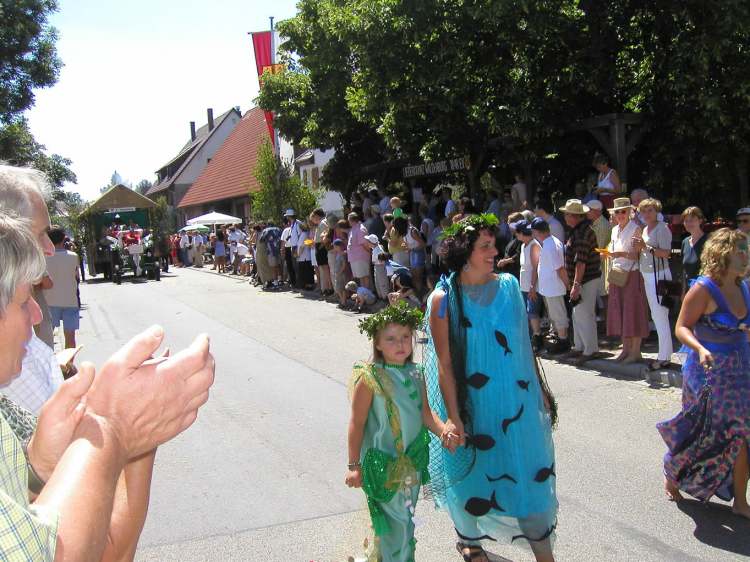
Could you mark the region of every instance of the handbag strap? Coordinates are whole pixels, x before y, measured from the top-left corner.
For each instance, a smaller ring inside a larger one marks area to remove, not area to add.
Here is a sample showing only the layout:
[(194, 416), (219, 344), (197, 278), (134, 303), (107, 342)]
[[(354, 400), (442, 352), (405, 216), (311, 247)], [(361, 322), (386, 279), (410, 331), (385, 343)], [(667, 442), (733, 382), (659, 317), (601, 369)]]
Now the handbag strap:
[(661, 306), (661, 300), (659, 295), (658, 286), (658, 278), (657, 271), (655, 254), (652, 252), (651, 253), (653, 265), (654, 280), (655, 286), (655, 292), (657, 301)]

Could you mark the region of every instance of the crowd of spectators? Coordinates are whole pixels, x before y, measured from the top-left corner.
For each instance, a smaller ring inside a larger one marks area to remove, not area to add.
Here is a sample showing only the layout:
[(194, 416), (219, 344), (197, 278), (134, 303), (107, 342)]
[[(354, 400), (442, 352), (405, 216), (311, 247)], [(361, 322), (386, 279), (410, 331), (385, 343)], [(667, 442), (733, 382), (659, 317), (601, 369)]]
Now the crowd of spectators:
[[(600, 345), (618, 349), (614, 359), (625, 364), (643, 361), (642, 344), (652, 331), (657, 335), (658, 355), (648, 366), (653, 369), (668, 367), (673, 357), (672, 324), (677, 303), (698, 274), (701, 252), (706, 239), (705, 218), (699, 207), (688, 207), (681, 215), (664, 218), (661, 203), (641, 188), (625, 194), (618, 175), (605, 159), (597, 156), (593, 164), (597, 171), (596, 181), (583, 197), (556, 204), (543, 193), (530, 202), (527, 198), (528, 188), (519, 174), (512, 186), (469, 197), (456, 195), (450, 188), (438, 188), (435, 192), (390, 196), (384, 190), (372, 188), (354, 193), (343, 213), (327, 213), (317, 208), (308, 216), (298, 217), (294, 209), (285, 211), (282, 225), (257, 224), (246, 233), (236, 227), (220, 228), (205, 239), (205, 253), (219, 272), (225, 271), (223, 255), (229, 255), (230, 274), (245, 275), (266, 290), (292, 289), (336, 303), (342, 308), (368, 313), (400, 299), (421, 308), (440, 276), (447, 272), (441, 261), (441, 232), (470, 214), (486, 212), (498, 217), (496, 270), (518, 278), (527, 309), (533, 346), (538, 352), (568, 358), (578, 364), (603, 356)], [(739, 229), (750, 232), (750, 209), (740, 209), (737, 220)], [(189, 234), (183, 235), (180, 244), (190, 246)], [(680, 246), (678, 238), (674, 231), (687, 234)], [(673, 270), (681, 276), (673, 280)]]

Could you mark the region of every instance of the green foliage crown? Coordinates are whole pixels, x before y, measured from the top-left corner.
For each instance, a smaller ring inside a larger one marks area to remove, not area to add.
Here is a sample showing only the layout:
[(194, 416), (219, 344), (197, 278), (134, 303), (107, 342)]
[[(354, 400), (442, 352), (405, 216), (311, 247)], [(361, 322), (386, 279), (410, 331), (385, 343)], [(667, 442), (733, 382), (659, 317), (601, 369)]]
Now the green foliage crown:
[(420, 327), (423, 321), (423, 315), (422, 311), (409, 305), (405, 301), (401, 301), (393, 305), (387, 307), (365, 319), (359, 321), (359, 327), (360, 333), (367, 334), (369, 339), (374, 340), (380, 330), (389, 324), (396, 324), (409, 327), (413, 331)]
[(480, 231), (485, 230), (494, 231), (499, 223), (499, 219), (492, 213), (484, 213), (486, 214), (473, 215), (469, 216), (443, 230), (440, 238), (444, 239), (458, 236), (472, 230)]

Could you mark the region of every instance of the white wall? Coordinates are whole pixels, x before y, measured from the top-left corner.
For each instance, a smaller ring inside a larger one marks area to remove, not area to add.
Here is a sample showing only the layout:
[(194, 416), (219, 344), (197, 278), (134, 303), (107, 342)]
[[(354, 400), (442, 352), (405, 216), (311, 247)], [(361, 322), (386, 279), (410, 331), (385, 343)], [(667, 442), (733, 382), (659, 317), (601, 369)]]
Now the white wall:
[(292, 144), (288, 141), (282, 137), (279, 137), (279, 151), (282, 161), (294, 166), (294, 148)]
[(229, 135), (241, 119), (234, 111), (220, 124), (216, 123), (217, 127), (212, 133), (210, 137), (192, 158), (190, 162), (175, 181), (176, 184), (191, 184), (195, 182), (204, 169), (208, 162), (223, 144)]

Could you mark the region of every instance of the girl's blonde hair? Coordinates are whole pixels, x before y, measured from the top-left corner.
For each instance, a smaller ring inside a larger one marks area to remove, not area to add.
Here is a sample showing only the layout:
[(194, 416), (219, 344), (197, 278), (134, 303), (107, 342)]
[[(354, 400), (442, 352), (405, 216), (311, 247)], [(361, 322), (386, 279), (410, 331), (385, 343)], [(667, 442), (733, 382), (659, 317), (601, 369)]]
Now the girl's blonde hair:
[(727, 228), (723, 228), (716, 231), (710, 235), (703, 249), (701, 257), (701, 274), (709, 277), (716, 282), (721, 280), (729, 269), (731, 260), (732, 253), (737, 250), (740, 243), (747, 243), (747, 238), (745, 234), (739, 231)]

